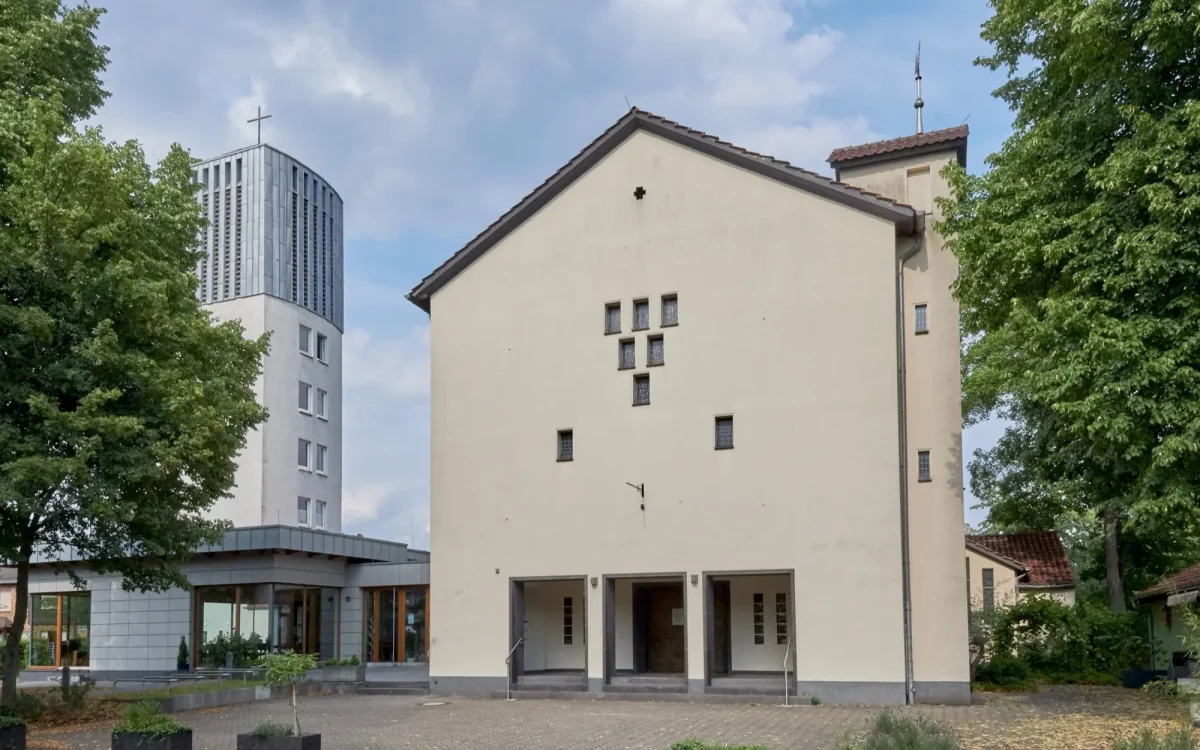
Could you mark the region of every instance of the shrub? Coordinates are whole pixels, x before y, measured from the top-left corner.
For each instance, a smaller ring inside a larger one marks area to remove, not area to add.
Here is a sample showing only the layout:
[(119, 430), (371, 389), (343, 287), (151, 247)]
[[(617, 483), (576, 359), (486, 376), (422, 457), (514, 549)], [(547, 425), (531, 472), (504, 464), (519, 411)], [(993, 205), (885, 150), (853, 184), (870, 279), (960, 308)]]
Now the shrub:
[(93, 687), (92, 683), (80, 682), (62, 686), (60, 692), (63, 706), (70, 711), (76, 712), (80, 711), (85, 707), (88, 695)]
[(189, 731), (189, 727), (182, 724), (168, 714), (163, 713), (159, 704), (154, 701), (143, 701), (132, 704), (125, 712), (121, 721), (113, 728), (112, 733), (140, 733), (161, 737)]
[(27, 722), (32, 722), (37, 720), (45, 713), (46, 707), (45, 703), (41, 697), (35, 693), (24, 691), (18, 691), (15, 708), (15, 713)]
[(1113, 750), (1200, 750), (1200, 743), (1189, 728), (1182, 727), (1160, 738), (1155, 735), (1151, 730), (1145, 729), (1137, 736), (1116, 741), (1113, 745)]
[(1028, 666), (1032, 674), (1049, 682), (1113, 684), (1126, 669), (1135, 668), (1146, 659), (1147, 644), (1137, 615), (1130, 613), (1113, 613), (1095, 603), (1081, 602), (1074, 607), (1068, 607), (1048, 597), (1033, 596), (1024, 598), (1015, 604), (996, 611), (991, 629), (992, 653), (1009, 655)]
[(20, 717), (9, 714), (0, 714), (0, 729), (4, 729), (16, 726), (21, 726), (25, 724), (25, 720)]
[[(20, 641), (20, 669), (23, 670), (29, 667), (29, 650), (30, 646), (28, 640), (24, 639)], [(5, 644), (4, 640), (0, 640), (0, 668), (3, 668), (4, 660)]]
[(1173, 680), (1163, 679), (1158, 679), (1147, 683), (1141, 687), (1141, 691), (1154, 696), (1177, 700), (1190, 696), (1190, 691), (1183, 690), (1178, 683)]
[(862, 737), (850, 740), (844, 739), (838, 744), (838, 750), (958, 750), (959, 746), (954, 732), (948, 727), (922, 715), (903, 715), (890, 711), (885, 711), (876, 717), (867, 731)]
[(269, 720), (264, 720), (258, 724), (251, 730), (250, 734), (256, 737), (261, 738), (293, 736), (293, 728), (286, 724)]
[(266, 652), (266, 644), (256, 632), (244, 637), (237, 633), (230, 635), (220, 632), (212, 639), (199, 647), (198, 665), (208, 668), (221, 668), (225, 666), (226, 653), (232, 652), (235, 667), (255, 666)]
[(822, 700), (818, 694), (813, 693), (811, 697), (811, 705), (817, 706), (822, 704)]
[(978, 666), (976, 670), (976, 680), (1002, 687), (1013, 687), (1024, 686), (1030, 683), (1031, 670), (1027, 664), (1015, 658), (1004, 653), (999, 653), (986, 662)]
[(671, 747), (671, 750), (770, 750), (762, 746), (752, 745), (735, 745), (715, 744), (692, 740), (675, 742)]
[(186, 664), (190, 663), (191, 657), (190, 651), (187, 645), (186, 638), (187, 637), (181, 636), (181, 638), (177, 654), (177, 664)]

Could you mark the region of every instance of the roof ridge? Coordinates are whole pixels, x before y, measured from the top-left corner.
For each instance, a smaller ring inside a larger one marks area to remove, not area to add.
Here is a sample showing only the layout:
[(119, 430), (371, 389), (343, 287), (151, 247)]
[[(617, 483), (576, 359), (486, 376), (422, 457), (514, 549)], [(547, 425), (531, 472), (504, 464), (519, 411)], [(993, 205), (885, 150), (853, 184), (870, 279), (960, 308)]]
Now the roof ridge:
[(964, 123), (957, 126), (903, 136), (833, 149), (826, 161), (832, 165), (876, 157), (917, 148), (927, 149), (931, 146), (946, 144), (961, 140), (965, 141), (969, 134), (969, 126)]

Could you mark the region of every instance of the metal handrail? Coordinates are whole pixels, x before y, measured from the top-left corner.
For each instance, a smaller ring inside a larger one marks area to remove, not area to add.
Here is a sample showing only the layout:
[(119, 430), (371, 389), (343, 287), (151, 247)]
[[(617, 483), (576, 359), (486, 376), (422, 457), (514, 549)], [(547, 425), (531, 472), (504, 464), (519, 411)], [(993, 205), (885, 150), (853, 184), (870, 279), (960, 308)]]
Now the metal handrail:
[(523, 643), (523, 636), (514, 645), (506, 657), (506, 668), (508, 679), (507, 678), (506, 700), (513, 700), (511, 695), (512, 683), (513, 678), (511, 664), (512, 666), (512, 657), (517, 648)]
[(790, 697), (789, 693), (790, 687), (790, 682), (788, 672), (788, 659), (790, 655), (792, 643), (791, 637), (789, 637), (787, 643), (783, 660), (783, 666), (785, 707), (790, 706)]

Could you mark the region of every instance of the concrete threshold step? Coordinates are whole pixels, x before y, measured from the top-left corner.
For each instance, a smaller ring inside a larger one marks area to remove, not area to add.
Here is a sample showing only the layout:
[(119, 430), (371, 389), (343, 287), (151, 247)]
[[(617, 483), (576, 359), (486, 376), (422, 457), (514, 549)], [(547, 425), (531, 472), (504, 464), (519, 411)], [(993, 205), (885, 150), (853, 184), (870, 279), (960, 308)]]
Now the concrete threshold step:
[(559, 683), (555, 684), (543, 683), (535, 683), (519, 684), (513, 688), (519, 691), (546, 692), (586, 692), (588, 685), (584, 682), (576, 683)]
[[(640, 702), (645, 701), (670, 702), (692, 702), (714, 704), (739, 704), (782, 705), (783, 701), (782, 696), (764, 696), (655, 692), (632, 693), (628, 692), (606, 692), (600, 693), (586, 692), (530, 691), (514, 690), (510, 696), (515, 700), (579, 700)], [(810, 702), (807, 697), (797, 698), (793, 697), (792, 705), (806, 705)], [(508, 696), (505, 692), (492, 692), (490, 698), (503, 700)]]
[(652, 683), (648, 684), (643, 683), (641, 684), (611, 684), (603, 687), (603, 691), (610, 693), (627, 693), (631, 694), (642, 693), (687, 693), (687, 684), (672, 683), (656, 684)]
[(402, 687), (394, 686), (381, 686), (370, 684), (366, 684), (358, 689), (358, 695), (415, 695), (419, 696), (428, 695), (430, 692), (428, 686), (411, 685)]

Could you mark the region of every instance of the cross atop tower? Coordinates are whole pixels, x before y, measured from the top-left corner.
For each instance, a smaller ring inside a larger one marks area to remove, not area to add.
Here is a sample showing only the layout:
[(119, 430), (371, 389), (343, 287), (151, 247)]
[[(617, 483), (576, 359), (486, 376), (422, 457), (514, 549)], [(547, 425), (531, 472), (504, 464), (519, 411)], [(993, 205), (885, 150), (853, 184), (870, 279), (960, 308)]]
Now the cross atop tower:
[(251, 118), (246, 122), (252, 122), (257, 123), (257, 143), (261, 146), (261, 127), (262, 121), (273, 116), (269, 114), (264, 116), (261, 112), (261, 106), (257, 106), (257, 115), (255, 118)]

